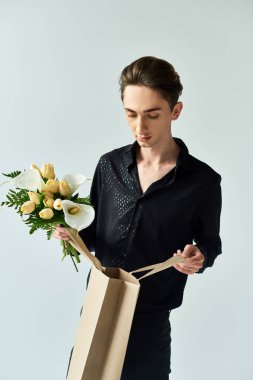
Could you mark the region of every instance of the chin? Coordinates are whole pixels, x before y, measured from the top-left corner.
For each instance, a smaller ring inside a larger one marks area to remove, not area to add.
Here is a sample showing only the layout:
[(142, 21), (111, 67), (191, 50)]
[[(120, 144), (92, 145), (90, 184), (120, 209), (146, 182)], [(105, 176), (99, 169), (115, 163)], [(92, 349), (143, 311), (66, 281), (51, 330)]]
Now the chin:
[(142, 147), (151, 147), (154, 145), (149, 142), (145, 142), (139, 141), (137, 139), (138, 144)]

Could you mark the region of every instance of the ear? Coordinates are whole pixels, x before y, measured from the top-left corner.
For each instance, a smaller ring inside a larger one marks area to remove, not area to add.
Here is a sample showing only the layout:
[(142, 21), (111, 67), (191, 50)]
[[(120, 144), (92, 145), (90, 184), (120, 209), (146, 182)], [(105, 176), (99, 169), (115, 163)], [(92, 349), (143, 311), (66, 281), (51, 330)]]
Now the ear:
[(180, 102), (177, 102), (173, 109), (172, 114), (172, 120), (176, 120), (179, 116), (183, 108), (183, 104), (180, 100)]

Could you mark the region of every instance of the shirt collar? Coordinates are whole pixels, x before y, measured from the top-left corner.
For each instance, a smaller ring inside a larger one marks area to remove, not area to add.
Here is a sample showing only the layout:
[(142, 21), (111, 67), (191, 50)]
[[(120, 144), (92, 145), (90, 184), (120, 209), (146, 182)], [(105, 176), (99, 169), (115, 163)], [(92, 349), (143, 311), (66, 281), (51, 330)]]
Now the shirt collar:
[[(187, 170), (191, 170), (191, 157), (189, 153), (189, 151), (186, 145), (181, 138), (173, 137), (174, 140), (181, 149), (176, 163), (176, 168), (181, 167)], [(136, 161), (135, 156), (136, 158), (136, 149), (138, 145), (138, 141), (134, 141), (134, 143), (127, 145), (125, 150), (124, 151), (124, 157), (126, 165), (127, 165), (128, 169), (133, 165), (134, 165)]]

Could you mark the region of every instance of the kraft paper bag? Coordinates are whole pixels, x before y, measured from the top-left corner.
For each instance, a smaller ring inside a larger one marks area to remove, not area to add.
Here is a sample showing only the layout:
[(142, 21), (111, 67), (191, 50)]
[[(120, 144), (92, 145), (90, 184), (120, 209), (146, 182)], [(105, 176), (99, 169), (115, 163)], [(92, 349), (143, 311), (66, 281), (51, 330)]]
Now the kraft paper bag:
[[(185, 260), (181, 255), (174, 256), (164, 262), (151, 265), (129, 272), (117, 267), (102, 267), (100, 260), (90, 253), (77, 231), (71, 228), (65, 228), (71, 238), (70, 243), (82, 254), (89, 260), (92, 265), (88, 286), (85, 293), (83, 310), (81, 314), (78, 326), (73, 350), (69, 366), (67, 380), (120, 380), (136, 305), (140, 289), (140, 280)], [(131, 273), (149, 270), (151, 270), (143, 276), (137, 279)]]

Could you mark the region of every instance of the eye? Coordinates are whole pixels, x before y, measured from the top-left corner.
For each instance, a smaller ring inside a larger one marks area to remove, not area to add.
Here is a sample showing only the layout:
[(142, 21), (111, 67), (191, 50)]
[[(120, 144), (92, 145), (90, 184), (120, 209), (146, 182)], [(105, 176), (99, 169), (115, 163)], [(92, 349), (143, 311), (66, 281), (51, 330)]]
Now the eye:
[(131, 118), (135, 117), (137, 115), (131, 114), (126, 115)]
[(154, 119), (158, 118), (159, 115), (149, 115), (149, 118)]

